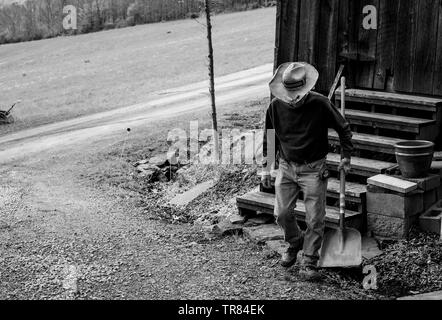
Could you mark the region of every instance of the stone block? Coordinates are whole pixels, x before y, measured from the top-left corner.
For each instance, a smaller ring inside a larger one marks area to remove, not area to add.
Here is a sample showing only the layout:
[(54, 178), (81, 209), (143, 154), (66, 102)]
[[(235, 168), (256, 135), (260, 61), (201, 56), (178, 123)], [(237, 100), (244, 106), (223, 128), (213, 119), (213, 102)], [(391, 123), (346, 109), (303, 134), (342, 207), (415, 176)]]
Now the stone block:
[(423, 211), (426, 211), (434, 205), (435, 205), (438, 199), (437, 198), (437, 189), (433, 189), (435, 190), (431, 190), (424, 193), (423, 197), (424, 209)]
[(439, 202), (419, 217), (419, 225), (422, 230), (438, 234), (441, 234), (442, 220), (442, 201), (439, 201)]
[(425, 231), (440, 234), (441, 230), (441, 226), (442, 212), (437, 212), (433, 211), (427, 215), (422, 215), (419, 219), (419, 224), (421, 229)]
[(442, 175), (442, 161), (433, 161), (431, 167), (431, 171), (436, 174), (436, 173), (440, 175)]
[(368, 229), (375, 237), (385, 239), (404, 239), (408, 237), (410, 230), (412, 226), (415, 222), (417, 218), (416, 216), (412, 217), (400, 218), (369, 213), (368, 213), (367, 217)]
[(437, 189), (437, 198), (438, 200), (442, 200), (442, 185), (438, 188)]
[(425, 191), (429, 191), (438, 188), (441, 184), (441, 179), (440, 175), (434, 174), (429, 174), (428, 177), (416, 179), (404, 178), (400, 178), (411, 182), (416, 183), (418, 187), (418, 189)]
[(421, 213), (424, 211), (423, 196), (423, 192), (417, 191), (406, 195), (384, 189), (378, 187), (368, 186), (367, 199), (367, 211), (371, 213), (387, 216), (395, 217), (404, 219), (406, 217), (413, 216)]

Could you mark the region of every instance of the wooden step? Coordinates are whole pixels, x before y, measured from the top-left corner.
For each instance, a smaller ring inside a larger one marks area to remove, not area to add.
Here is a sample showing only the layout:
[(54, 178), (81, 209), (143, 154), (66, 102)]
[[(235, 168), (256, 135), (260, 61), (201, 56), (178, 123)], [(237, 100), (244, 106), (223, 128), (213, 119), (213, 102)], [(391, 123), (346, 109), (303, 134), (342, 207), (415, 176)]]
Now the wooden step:
[[(369, 159), (354, 157), (352, 157), (352, 169), (351, 173), (355, 175), (366, 177), (371, 177), (375, 175), (385, 173), (389, 169), (397, 165), (394, 163), (387, 162)], [(341, 155), (330, 153), (327, 158), (327, 164), (332, 171), (337, 171), (341, 160)]]
[[(374, 105), (417, 110), (435, 112), (442, 106), (442, 99), (433, 98), (431, 97), (419, 96), (378, 91), (355, 89), (346, 89), (346, 101), (351, 102), (362, 103)], [(335, 95), (336, 100), (340, 102), (341, 96), (341, 91), (339, 87)]]
[[(246, 210), (265, 213), (274, 215), (275, 196), (272, 194), (254, 191), (237, 198), (237, 205), (240, 210)], [(358, 212), (346, 211), (346, 224), (348, 227), (361, 228), (363, 224), (363, 214)], [(326, 207), (326, 226), (332, 228), (337, 228), (339, 225), (339, 209), (332, 207)], [(306, 213), (305, 205), (302, 201), (298, 201), (297, 206), (294, 211), (297, 217), (300, 221), (305, 221)]]
[[(345, 214), (345, 218), (346, 226), (352, 228), (361, 229), (363, 225), (363, 215), (362, 213), (346, 210)], [(330, 228), (338, 228), (339, 226), (340, 218), (339, 209), (334, 207), (326, 207), (326, 225)], [(295, 209), (295, 213), (298, 220), (305, 222), (306, 217), (306, 213), (305, 204), (299, 200), (297, 206)]]
[(381, 128), (393, 130), (411, 132), (416, 134), (420, 134), (423, 129), (429, 127), (434, 127), (437, 136), (437, 129), (435, 120), (431, 120), (409, 117), (378, 113), (367, 112), (363, 111), (351, 110), (346, 110), (346, 117), (351, 124), (363, 126), (368, 126), (374, 128)]
[[(346, 201), (353, 204), (357, 206), (359, 212), (364, 212), (365, 206), (367, 189), (366, 185), (350, 182), (347, 181), (346, 186)], [(329, 178), (328, 183), (327, 194), (327, 198), (332, 199), (339, 200), (340, 196), (340, 181), (334, 178)], [(266, 193), (275, 194), (275, 190), (273, 188), (269, 190), (264, 189), (261, 185), (261, 188), (259, 188), (255, 191), (260, 191)], [(302, 191), (298, 197), (302, 200), (303, 198)]]
[[(395, 145), (404, 139), (399, 139), (368, 134), (354, 133), (352, 140), (355, 148), (361, 150), (367, 150), (382, 153), (395, 154)], [(329, 142), (338, 145), (340, 143), (338, 134), (333, 130), (329, 130)]]
[[(366, 185), (350, 182), (346, 181), (346, 200), (352, 202), (360, 204), (364, 202), (366, 197), (367, 189)], [(340, 197), (340, 181), (334, 178), (330, 178), (328, 182), (328, 192), (327, 196), (332, 198), (339, 199)]]

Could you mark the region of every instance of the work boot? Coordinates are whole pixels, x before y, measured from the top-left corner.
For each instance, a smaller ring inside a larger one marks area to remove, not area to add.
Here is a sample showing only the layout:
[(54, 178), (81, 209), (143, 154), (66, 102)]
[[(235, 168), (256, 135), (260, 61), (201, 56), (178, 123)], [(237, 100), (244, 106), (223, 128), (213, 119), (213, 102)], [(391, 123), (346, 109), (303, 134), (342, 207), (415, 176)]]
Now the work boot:
[(289, 268), (293, 266), (296, 262), (299, 251), (303, 248), (299, 247), (289, 247), (287, 251), (282, 255), (281, 262), (281, 266), (283, 266), (285, 268)]
[(303, 236), (298, 242), (298, 244), (292, 244), (282, 256), (281, 261), (281, 265), (285, 268), (289, 268), (293, 266), (297, 261), (298, 253), (302, 250), (303, 246)]
[(300, 270), (299, 275), (306, 281), (313, 282), (321, 280), (321, 275), (318, 270), (318, 268), (312, 265), (303, 265)]

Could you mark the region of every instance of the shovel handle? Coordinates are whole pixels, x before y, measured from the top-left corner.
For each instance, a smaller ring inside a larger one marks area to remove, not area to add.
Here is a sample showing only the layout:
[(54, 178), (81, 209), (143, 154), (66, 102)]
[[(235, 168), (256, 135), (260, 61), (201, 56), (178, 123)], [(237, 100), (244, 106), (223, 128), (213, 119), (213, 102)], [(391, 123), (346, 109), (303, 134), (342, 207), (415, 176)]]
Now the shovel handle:
[[(345, 216), (346, 204), (345, 200), (346, 186), (346, 177), (344, 169), (341, 169), (340, 176), (340, 228), (341, 230), (345, 230)], [(345, 118), (346, 109), (345, 100), (346, 82), (346, 78), (342, 76), (341, 81), (341, 113), (344, 118)], [(342, 160), (344, 158), (343, 154), (341, 149), (341, 156)]]
[(337, 74), (330, 90), (328, 97), (329, 100), (332, 100), (333, 96), (335, 93), (336, 89), (338, 85), (343, 72), (345, 67), (345, 65), (341, 64)]
[(344, 170), (341, 170), (340, 175), (340, 228), (341, 230), (345, 230), (345, 220), (346, 202), (345, 196), (346, 182), (346, 178)]
[(341, 79), (341, 113), (344, 118), (345, 118), (346, 108), (345, 94), (346, 92), (346, 79), (347, 78), (343, 77)]

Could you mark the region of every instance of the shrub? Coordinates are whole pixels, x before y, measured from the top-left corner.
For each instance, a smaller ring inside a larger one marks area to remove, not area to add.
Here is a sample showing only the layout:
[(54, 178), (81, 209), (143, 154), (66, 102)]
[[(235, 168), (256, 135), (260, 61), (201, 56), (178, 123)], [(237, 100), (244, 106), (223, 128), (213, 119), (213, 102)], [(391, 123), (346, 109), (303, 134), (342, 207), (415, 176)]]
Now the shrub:
[(116, 24), (111, 22), (106, 22), (103, 26), (103, 30), (109, 30), (114, 29), (116, 28)]
[(135, 26), (135, 18), (132, 16), (128, 16), (126, 20), (127, 26)]
[(120, 18), (116, 20), (115, 25), (116, 28), (124, 28), (128, 26), (127, 21), (124, 19)]
[(200, 13), (196, 12), (190, 12), (192, 13), (188, 13), (187, 16), (187, 17), (192, 19), (196, 19), (200, 17)]

